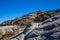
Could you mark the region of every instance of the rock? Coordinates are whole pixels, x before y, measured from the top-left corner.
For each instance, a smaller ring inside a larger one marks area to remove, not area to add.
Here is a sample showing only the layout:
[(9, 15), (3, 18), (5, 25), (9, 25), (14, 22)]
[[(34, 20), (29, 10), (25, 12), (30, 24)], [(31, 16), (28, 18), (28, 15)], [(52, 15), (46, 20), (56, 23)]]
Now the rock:
[[(45, 13), (44, 11), (37, 11), (37, 12), (33, 12), (34, 13), (29, 14), (22, 17), (21, 18), (18, 17), (19, 18), (13, 19), (13, 20), (9, 20), (2, 23), (0, 24), (0, 40), (60, 40), (60, 13), (59, 10), (55, 10), (55, 11), (46, 11)], [(57, 12), (56, 11), (57, 11)]]
[[(20, 40), (55, 40), (60, 40), (60, 24), (59, 26), (60, 22), (60, 13), (58, 14), (57, 14), (54, 16), (48, 19), (47, 20), (40, 23), (31, 23), (33, 24), (29, 27), (25, 28), (25, 32), (24, 30), (21, 34), (20, 32), (19, 35), (17, 34), (15, 37), (11, 38), (11, 40), (16, 38), (17, 40), (17, 37), (21, 36), (23, 37), (22, 38), (22, 39), (21, 38), (21, 37), (20, 38), (21, 39), (18, 38)], [(55, 19), (56, 18), (58, 19)], [(51, 20), (52, 20), (52, 21), (51, 22)], [(45, 22), (47, 23), (44, 23)], [(45, 24), (42, 24), (43, 23)], [(23, 34), (24, 35), (22, 35), (22, 34)]]

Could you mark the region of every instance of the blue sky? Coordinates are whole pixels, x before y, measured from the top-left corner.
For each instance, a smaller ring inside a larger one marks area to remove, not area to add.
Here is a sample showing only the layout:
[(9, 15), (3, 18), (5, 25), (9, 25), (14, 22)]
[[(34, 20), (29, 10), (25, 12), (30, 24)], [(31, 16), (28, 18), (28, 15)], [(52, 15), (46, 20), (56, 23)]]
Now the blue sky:
[(20, 17), (29, 13), (32, 12), (39, 10), (54, 10), (60, 8), (60, 0), (0, 0), (0, 22), (2, 22), (6, 20), (13, 19), (16, 17)]

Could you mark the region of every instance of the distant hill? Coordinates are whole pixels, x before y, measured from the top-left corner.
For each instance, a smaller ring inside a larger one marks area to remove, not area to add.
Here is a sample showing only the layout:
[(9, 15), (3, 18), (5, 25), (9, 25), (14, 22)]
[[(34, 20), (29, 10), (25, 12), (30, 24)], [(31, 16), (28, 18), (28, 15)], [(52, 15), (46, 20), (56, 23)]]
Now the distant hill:
[(34, 22), (41, 22), (53, 16), (57, 13), (60, 12), (60, 9), (56, 9), (58, 10), (48, 11), (41, 11), (41, 10), (34, 12), (28, 14), (21, 17), (18, 17), (12, 20), (8, 20), (1, 23), (0, 22), (0, 26), (13, 25), (24, 25)]

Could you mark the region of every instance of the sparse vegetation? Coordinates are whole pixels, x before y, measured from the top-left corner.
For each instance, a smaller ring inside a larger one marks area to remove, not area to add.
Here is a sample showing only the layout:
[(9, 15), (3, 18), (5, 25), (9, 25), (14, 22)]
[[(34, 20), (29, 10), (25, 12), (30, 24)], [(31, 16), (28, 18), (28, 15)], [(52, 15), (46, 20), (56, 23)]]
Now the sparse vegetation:
[(12, 20), (9, 20), (1, 23), (0, 26), (13, 25), (19, 25), (28, 23), (35, 22), (41, 22), (53, 16), (57, 13), (60, 12), (60, 9), (52, 11), (45, 11), (47, 12), (42, 11), (38, 10), (40, 11), (33, 12), (28, 14), (29, 15), (24, 15), (23, 17), (19, 17)]

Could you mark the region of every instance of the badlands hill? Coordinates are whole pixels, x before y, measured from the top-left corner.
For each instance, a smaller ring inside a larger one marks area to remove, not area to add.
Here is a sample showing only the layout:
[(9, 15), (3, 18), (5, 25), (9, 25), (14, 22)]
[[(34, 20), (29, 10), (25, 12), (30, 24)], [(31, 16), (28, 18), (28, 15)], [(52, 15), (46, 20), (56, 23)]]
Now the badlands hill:
[(58, 10), (48, 11), (40, 11), (40, 10), (29, 14), (25, 15), (22, 17), (14, 18), (16, 19), (6, 21), (0, 24), (0, 40), (60, 40), (60, 9), (56, 9)]

